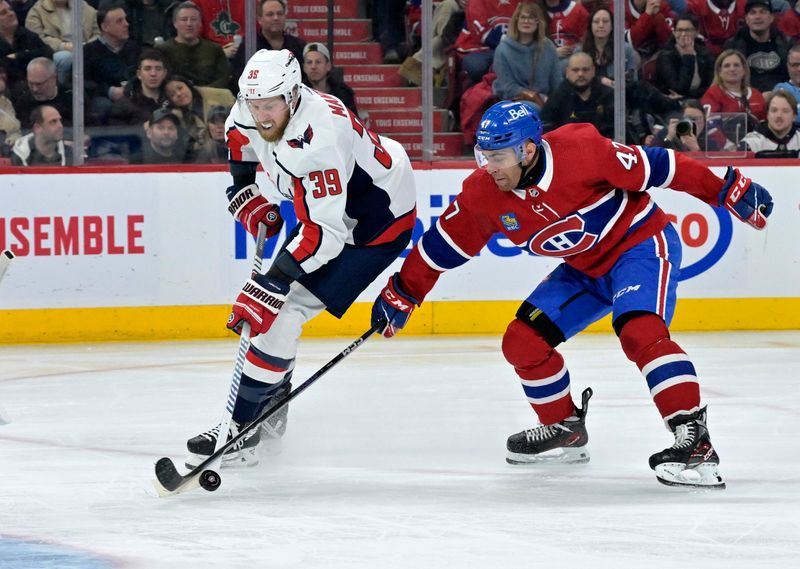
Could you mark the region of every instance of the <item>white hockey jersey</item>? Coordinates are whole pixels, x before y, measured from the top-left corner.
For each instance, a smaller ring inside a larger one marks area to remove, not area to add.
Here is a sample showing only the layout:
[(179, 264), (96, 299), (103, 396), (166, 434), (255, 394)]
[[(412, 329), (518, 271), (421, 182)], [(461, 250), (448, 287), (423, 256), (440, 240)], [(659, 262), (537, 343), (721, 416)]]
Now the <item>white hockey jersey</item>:
[[(371, 133), (336, 97), (301, 86), (300, 102), (285, 131), (283, 138), (278, 143), (267, 143), (258, 133), (252, 116), (241, 99), (232, 109), (226, 123), (226, 137), (231, 161), (260, 162), (278, 193), (292, 202), (301, 228), (286, 249), (306, 273), (314, 271), (339, 255), (345, 245), (372, 246), (389, 242), (414, 226), (416, 193), (412, 170), (405, 150), (397, 141)], [(264, 195), (269, 196), (270, 188), (261, 188)]]

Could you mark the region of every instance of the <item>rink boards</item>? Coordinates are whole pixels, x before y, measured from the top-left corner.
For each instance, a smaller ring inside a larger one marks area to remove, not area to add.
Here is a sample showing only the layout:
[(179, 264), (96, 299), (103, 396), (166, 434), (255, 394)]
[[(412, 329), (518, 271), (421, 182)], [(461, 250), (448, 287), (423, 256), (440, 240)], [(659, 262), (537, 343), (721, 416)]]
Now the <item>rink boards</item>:
[[(132, 168), (111, 173), (92, 172), (4, 174), (0, 180), (0, 249), (9, 248), (17, 257), (0, 286), (0, 343), (15, 342), (224, 337), (229, 303), (249, 274), (253, 244), (227, 214), (224, 192), (230, 177), (224, 170), (194, 172), (136, 171)], [(774, 329), (800, 328), (800, 193), (797, 188), (800, 166), (764, 166), (751, 161), (741, 169), (768, 188), (777, 203), (767, 231), (759, 232), (732, 220), (726, 211), (712, 208), (685, 194), (663, 190), (651, 192), (659, 205), (673, 217), (684, 244), (680, 300), (673, 328), (685, 330)], [(519, 303), (559, 261), (532, 256), (497, 235), (478, 256), (462, 267), (446, 273), (411, 320), (405, 334), (502, 333)], [(415, 241), (459, 191), (469, 168), (417, 169), (418, 215)], [(399, 260), (362, 295), (343, 321), (324, 315), (308, 324), (307, 335), (358, 335), (369, 326), (369, 307), (387, 277), (400, 266)], [(281, 208), (287, 223), (279, 238), (268, 243), (266, 257), (271, 259), (286, 232), (296, 223), (291, 205), (285, 202)], [(591, 330), (609, 330), (609, 324), (603, 320)]]

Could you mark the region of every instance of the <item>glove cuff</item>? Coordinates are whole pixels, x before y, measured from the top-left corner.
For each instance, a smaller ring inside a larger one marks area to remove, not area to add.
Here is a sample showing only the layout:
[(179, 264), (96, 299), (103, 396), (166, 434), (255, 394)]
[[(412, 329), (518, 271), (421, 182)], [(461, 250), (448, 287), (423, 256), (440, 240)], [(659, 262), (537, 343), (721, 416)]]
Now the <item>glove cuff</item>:
[(405, 300), (411, 303), (415, 306), (419, 306), (420, 304), (418, 300), (403, 288), (400, 280), (399, 273), (396, 273), (391, 277), (390, 282), (391, 286), (396, 294), (401, 297)]
[(262, 197), (257, 184), (253, 183), (238, 190), (234, 195), (229, 198), (230, 200), (228, 211), (238, 220), (241, 212), (244, 207), (253, 200), (259, 197)]

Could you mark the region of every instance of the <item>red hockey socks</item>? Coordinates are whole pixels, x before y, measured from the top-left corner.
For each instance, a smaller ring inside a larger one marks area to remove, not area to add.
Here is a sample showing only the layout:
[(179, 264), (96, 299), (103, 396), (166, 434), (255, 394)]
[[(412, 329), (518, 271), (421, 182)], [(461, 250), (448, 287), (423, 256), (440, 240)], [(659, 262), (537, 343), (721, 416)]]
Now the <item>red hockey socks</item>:
[(574, 415), (575, 407), (570, 394), (570, 377), (563, 358), (557, 351), (550, 346), (540, 334), (520, 320), (516, 319), (509, 324), (503, 339), (502, 348), (505, 358), (514, 368), (521, 380), (523, 389), (532, 407), (543, 425), (554, 424)]
[(645, 377), (652, 397), (662, 417), (666, 420), (679, 412), (697, 410), (700, 405), (699, 385), (694, 366), (684, 351), (671, 339), (666, 325), (662, 319), (654, 314), (648, 314), (631, 319), (623, 327), (619, 336), (622, 348), (629, 360), (633, 361)]

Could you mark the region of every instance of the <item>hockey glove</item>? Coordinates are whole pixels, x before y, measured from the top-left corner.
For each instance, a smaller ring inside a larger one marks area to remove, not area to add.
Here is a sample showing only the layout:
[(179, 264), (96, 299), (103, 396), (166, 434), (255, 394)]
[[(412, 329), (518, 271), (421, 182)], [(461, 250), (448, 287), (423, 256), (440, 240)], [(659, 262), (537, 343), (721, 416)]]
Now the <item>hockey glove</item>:
[(405, 326), (418, 301), (401, 288), (398, 274), (394, 273), (390, 278), (387, 284), (373, 304), (371, 320), (372, 326), (378, 328), (378, 332), (382, 333), (384, 337), (389, 338), (393, 336)]
[(227, 327), (239, 335), (245, 321), (250, 323), (250, 338), (267, 332), (275, 320), (285, 301), (290, 288), (288, 284), (271, 278), (265, 275), (256, 275), (246, 282), (234, 303), (228, 320)]
[(719, 205), (727, 208), (734, 216), (759, 230), (764, 228), (767, 223), (767, 217), (771, 214), (773, 207), (773, 201), (768, 191), (762, 186), (742, 175), (738, 169), (729, 167), (725, 177), (725, 182), (719, 195)]
[(266, 238), (276, 235), (281, 230), (283, 222), (277, 205), (269, 203), (261, 194), (256, 184), (251, 184), (240, 189), (234, 186), (229, 187), (227, 191), (230, 202), (228, 210), (252, 236), (258, 236), (258, 223), (264, 223), (267, 227)]

